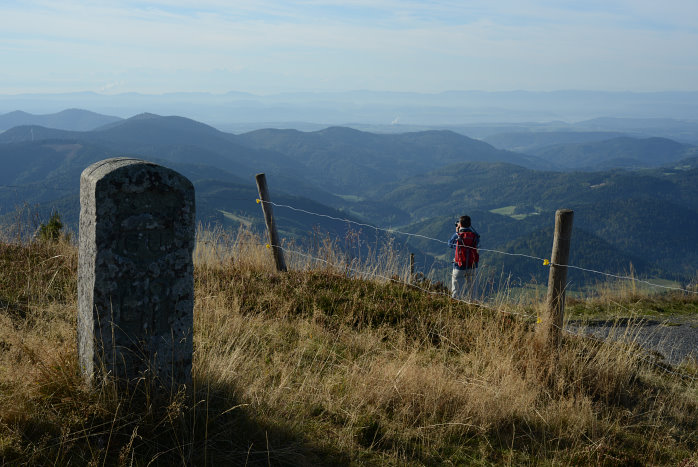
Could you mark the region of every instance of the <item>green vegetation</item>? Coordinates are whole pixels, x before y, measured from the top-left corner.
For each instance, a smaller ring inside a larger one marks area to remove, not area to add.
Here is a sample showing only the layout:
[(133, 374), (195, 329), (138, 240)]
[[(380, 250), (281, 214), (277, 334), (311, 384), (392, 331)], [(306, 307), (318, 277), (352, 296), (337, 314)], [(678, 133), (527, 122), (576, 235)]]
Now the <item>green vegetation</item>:
[(63, 225), (60, 219), (60, 216), (58, 212), (54, 212), (48, 222), (40, 225), (38, 233), (38, 238), (42, 241), (48, 241), (55, 242), (59, 240), (62, 234)]
[[(631, 287), (618, 287), (611, 289), (600, 286), (601, 291), (595, 291), (600, 296), (594, 300), (587, 300), (581, 295), (576, 298), (570, 299), (565, 313), (572, 319), (589, 318), (596, 320), (606, 320), (618, 318), (628, 318), (639, 319), (656, 318), (667, 319), (688, 317), (694, 319), (698, 325), (698, 302), (689, 296), (682, 296), (675, 294), (658, 293), (655, 291), (641, 290)], [(614, 300), (621, 296), (623, 300)]]
[(238, 224), (247, 228), (251, 228), (254, 221), (251, 219), (238, 215), (223, 210), (219, 210), (226, 218)]
[[(145, 385), (127, 393), (107, 383), (92, 391), (79, 378), (75, 340), (77, 250), (65, 241), (22, 244), (0, 243), (0, 463), (36, 465), (247, 465), (433, 465), (456, 464), (691, 465), (698, 462), (698, 382), (664, 373), (658, 360), (630, 345), (601, 341), (565, 334), (556, 362), (538, 348), (533, 332), (537, 303), (510, 303), (504, 294), (489, 309), (462, 304), (394, 282), (351, 278), (347, 273), (349, 264), (389, 276), (397, 272), (390, 251), (370, 265), (351, 263), (326, 242), (310, 253), (326, 260), (318, 263), (296, 254), (289, 257), (290, 273), (276, 274), (262, 241), (243, 229), (237, 233), (202, 231), (195, 255), (195, 333), (194, 386), (189, 395), (152, 393)], [(574, 313), (591, 314), (637, 306), (695, 313), (698, 301), (694, 296), (674, 295), (651, 298), (606, 293), (592, 300), (577, 299), (569, 303)], [(697, 373), (695, 365), (687, 361), (681, 371)]]
[(535, 208), (528, 206), (518, 206), (512, 205), (490, 210), (491, 213), (497, 214), (510, 217), (517, 220), (521, 220), (533, 215), (538, 215), (539, 213)]
[(506, 206), (499, 208), (495, 209), (491, 209), (490, 212), (497, 214), (508, 216), (512, 216), (513, 215), (516, 208), (515, 204), (510, 206)]

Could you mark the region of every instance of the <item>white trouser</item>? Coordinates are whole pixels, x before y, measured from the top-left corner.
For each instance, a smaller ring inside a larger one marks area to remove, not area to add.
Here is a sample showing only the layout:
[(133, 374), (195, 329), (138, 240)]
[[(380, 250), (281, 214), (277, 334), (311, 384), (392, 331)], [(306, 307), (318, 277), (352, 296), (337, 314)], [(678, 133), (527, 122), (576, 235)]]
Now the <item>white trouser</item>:
[(477, 269), (473, 268), (460, 270), (462, 269), (453, 268), (452, 273), (452, 298), (457, 299), (476, 298), (477, 294), (477, 288), (476, 273)]

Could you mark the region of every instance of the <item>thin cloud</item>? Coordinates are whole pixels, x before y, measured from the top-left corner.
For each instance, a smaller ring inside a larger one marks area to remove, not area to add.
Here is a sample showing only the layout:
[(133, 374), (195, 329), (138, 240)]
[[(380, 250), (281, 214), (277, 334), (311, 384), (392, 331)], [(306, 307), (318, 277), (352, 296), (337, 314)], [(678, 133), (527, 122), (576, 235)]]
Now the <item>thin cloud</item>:
[[(698, 6), (675, 0), (668, 0), (659, 5), (651, 1), (625, 0), (577, 2), (544, 0), (533, 2), (436, 1), (358, 0), (235, 1), (204, 0), (194, 3), (182, 0), (119, 1), (93, 2), (68, 0), (0, 4), (0, 56), (7, 74), (5, 82), (31, 82), (36, 74), (66, 75), (68, 66), (88, 89), (101, 90), (106, 82), (126, 81), (122, 87), (139, 91), (137, 71), (153, 76), (178, 72), (200, 77), (214, 70), (230, 70), (232, 86), (254, 91), (254, 73), (283, 76), (288, 83), (302, 83), (309, 88), (334, 85), (337, 89), (366, 88), (385, 89), (391, 82), (401, 90), (493, 89), (562, 89), (577, 88), (647, 90), (695, 88), (698, 77), (698, 31), (691, 20), (698, 14)], [(191, 89), (206, 90), (206, 79), (190, 82)]]

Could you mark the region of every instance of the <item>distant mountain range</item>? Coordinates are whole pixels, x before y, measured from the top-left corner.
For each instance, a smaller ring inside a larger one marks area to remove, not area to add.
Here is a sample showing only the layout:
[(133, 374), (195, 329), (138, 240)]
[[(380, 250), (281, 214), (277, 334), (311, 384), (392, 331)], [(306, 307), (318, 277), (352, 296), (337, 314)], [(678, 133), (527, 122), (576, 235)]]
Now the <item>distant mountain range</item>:
[(468, 161), (504, 161), (541, 169), (548, 163), (534, 156), (498, 150), (487, 144), (450, 131), (428, 131), (403, 134), (376, 134), (338, 127), (305, 133), (292, 130), (261, 130), (241, 135), (225, 133), (207, 125), (181, 117), (163, 117), (150, 114), (141, 114), (134, 117), (107, 125), (92, 131), (76, 132), (33, 126), (18, 126), (0, 134), (0, 143), (14, 143), (45, 140), (78, 141), (106, 148), (117, 153), (141, 153), (173, 162), (214, 166), (244, 177), (263, 171), (278, 175), (282, 187), (295, 190), (304, 185), (308, 186), (306, 194), (323, 199), (331, 204), (338, 201), (326, 193), (358, 196), (367, 188), (424, 172), (446, 164)]
[[(152, 160), (178, 170), (195, 182), (199, 220), (236, 226), (243, 223), (261, 228), (262, 222), (253, 175), (259, 172), (267, 173), (273, 200), (338, 219), (347, 218), (384, 227), (394, 227), (446, 241), (457, 216), (468, 212), (483, 237), (483, 248), (548, 257), (554, 209), (574, 208), (573, 260), (584, 268), (617, 271), (633, 266), (637, 274), (687, 280), (696, 274), (698, 234), (698, 157), (695, 147), (662, 138), (611, 137), (605, 132), (535, 136), (526, 154), (503, 150), (451, 131), (420, 131), (398, 134), (379, 134), (337, 126), (309, 132), (267, 129), (235, 135), (187, 118), (140, 114), (129, 119), (112, 121), (85, 132), (32, 125), (15, 126), (0, 134), (0, 217), (10, 223), (17, 205), (24, 203), (37, 204), (44, 214), (57, 208), (69, 225), (77, 225), (79, 173), (89, 164), (108, 157), (131, 156)], [(321, 231), (331, 232), (340, 240), (351, 230), (362, 229), (342, 221), (281, 208), (276, 212), (283, 235), (303, 243)], [(521, 279), (545, 280), (540, 265), (485, 251), (483, 265), (512, 274)], [(450, 253), (441, 242), (400, 238), (419, 254), (425, 269), (438, 260), (448, 261)], [(365, 229), (363, 242), (376, 241), (376, 231)], [(580, 285), (596, 278), (578, 275)]]
[[(423, 125), (432, 126), (477, 124), (505, 122), (518, 123), (567, 121), (578, 122), (594, 119), (600, 116), (624, 119), (669, 119), (698, 121), (698, 92), (650, 92), (644, 93), (572, 90), (545, 92), (515, 91), (502, 92), (454, 91), (435, 93), (383, 92), (370, 91), (285, 93), (264, 95), (236, 92), (222, 94), (192, 93), (140, 94), (136, 93), (106, 94), (83, 92), (64, 94), (34, 94), (0, 95), (0, 114), (19, 109), (34, 113), (49, 113), (70, 107), (84, 108), (110, 115), (131, 116), (144, 110), (163, 115), (185, 115), (229, 130), (234, 125), (246, 125), (262, 122), (255, 128), (267, 128), (264, 122), (286, 122), (282, 128), (290, 128), (288, 122), (318, 123), (328, 126), (349, 126), (353, 123), (377, 125)], [(627, 131), (612, 128), (609, 122), (598, 122), (603, 131)], [(585, 131), (595, 131), (599, 128), (586, 128)], [(671, 137), (665, 134), (649, 135)]]
[(297, 163), (304, 166), (308, 177), (312, 177), (319, 186), (332, 191), (355, 195), (359, 195), (369, 188), (429, 171), (442, 166), (459, 162), (474, 161), (505, 162), (540, 169), (546, 167), (546, 162), (539, 158), (497, 149), (486, 143), (472, 139), (451, 131), (425, 131), (400, 134), (375, 134), (342, 127), (333, 127), (312, 132), (301, 132), (294, 130), (258, 130), (238, 136), (239, 143), (257, 149), (270, 150), (287, 155)]
[(581, 143), (573, 143), (557, 144), (527, 151), (562, 168), (592, 170), (616, 168), (635, 168), (658, 167), (698, 155), (698, 147), (680, 143), (664, 138), (651, 138), (641, 139), (626, 137), (619, 137), (611, 139)]
[(15, 111), (0, 115), (0, 132), (17, 126), (28, 125), (33, 125), (56, 129), (76, 131), (87, 131), (122, 120), (121, 118), (99, 114), (94, 112), (78, 109), (68, 109), (57, 113), (42, 115), (36, 115), (20, 111)]
[(563, 129), (559, 130), (538, 131), (500, 132), (484, 137), (482, 140), (495, 147), (508, 150), (532, 154), (536, 151), (550, 146), (566, 144), (573, 144), (594, 142), (607, 140), (628, 135), (624, 133), (609, 131), (596, 131), (592, 132), (584, 131), (574, 131)]

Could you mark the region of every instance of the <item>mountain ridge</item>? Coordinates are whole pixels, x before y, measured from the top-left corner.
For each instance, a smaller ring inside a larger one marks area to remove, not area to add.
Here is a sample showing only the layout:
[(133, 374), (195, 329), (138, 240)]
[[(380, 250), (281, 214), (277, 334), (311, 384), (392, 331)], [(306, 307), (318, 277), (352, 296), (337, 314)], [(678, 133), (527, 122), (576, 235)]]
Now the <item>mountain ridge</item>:
[(4, 131), (17, 126), (27, 125), (30, 126), (34, 125), (61, 130), (78, 131), (89, 131), (110, 123), (117, 122), (122, 119), (118, 117), (100, 114), (86, 110), (73, 108), (50, 114), (37, 115), (18, 110), (0, 115), (0, 131)]
[[(590, 243), (602, 248), (604, 240), (616, 250), (608, 261), (615, 264), (645, 256), (653, 266), (643, 267), (647, 275), (654, 271), (686, 277), (698, 259), (691, 249), (696, 243), (698, 211), (698, 171), (689, 157), (655, 169), (631, 170), (614, 169), (594, 172), (537, 170), (495, 159), (509, 157), (524, 161), (526, 156), (500, 150), (452, 131), (434, 130), (396, 134), (377, 134), (341, 127), (330, 127), (312, 132), (267, 129), (234, 136), (192, 119), (144, 113), (93, 131), (78, 132), (35, 127), (16, 127), (0, 134), (0, 159), (7, 169), (0, 176), (0, 183), (14, 186), (11, 190), (0, 189), (0, 204), (8, 216), (13, 203), (21, 199), (66, 211), (66, 216), (77, 219), (76, 196), (80, 171), (92, 162), (114, 156), (133, 156), (167, 165), (192, 177), (199, 192), (201, 215), (226, 225), (259, 216), (253, 179), (255, 173), (266, 172), (271, 190), (283, 199), (339, 219), (350, 218), (379, 227), (410, 226), (432, 230), (442, 237), (441, 228), (452, 229), (452, 220), (465, 213), (474, 214), (474, 223), (483, 222), (483, 239), (490, 248), (525, 247), (525, 236), (550, 223), (556, 208), (573, 208), (583, 220), (579, 228), (602, 239)], [(325, 223), (322, 217), (284, 211), (282, 221), (292, 238), (303, 238), (317, 225), (347, 230), (343, 222)], [(662, 222), (656, 233), (672, 243), (662, 243), (649, 254), (643, 253), (642, 236), (648, 217)], [(444, 248), (411, 243), (433, 257), (443, 257)], [(70, 200), (60, 188), (73, 190)], [(433, 227), (417, 226), (421, 221), (432, 223)], [(583, 264), (596, 264), (588, 257)]]
[[(396, 134), (376, 134), (343, 127), (330, 127), (319, 131), (307, 132), (268, 129), (249, 132), (238, 136), (240, 142), (254, 148), (272, 150), (285, 154), (306, 166), (312, 175), (321, 180), (329, 175), (335, 177), (324, 186), (333, 185), (352, 194), (376, 184), (400, 179), (426, 171), (432, 168), (450, 163), (472, 160), (506, 161), (540, 168), (551, 165), (535, 157), (499, 150), (486, 143), (465, 136), (449, 130), (434, 130)], [(347, 160), (346, 155), (351, 155), (351, 160)]]
[(595, 170), (609, 168), (638, 168), (657, 167), (688, 158), (698, 153), (698, 147), (684, 144), (663, 137), (637, 138), (624, 136), (604, 140), (576, 143), (556, 144), (529, 151), (532, 154), (570, 169)]

